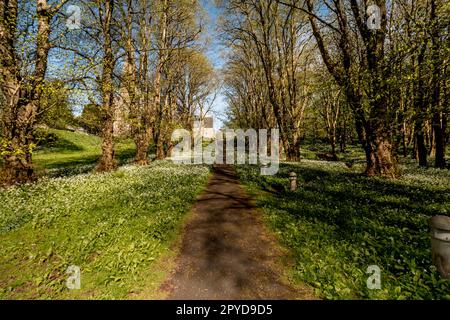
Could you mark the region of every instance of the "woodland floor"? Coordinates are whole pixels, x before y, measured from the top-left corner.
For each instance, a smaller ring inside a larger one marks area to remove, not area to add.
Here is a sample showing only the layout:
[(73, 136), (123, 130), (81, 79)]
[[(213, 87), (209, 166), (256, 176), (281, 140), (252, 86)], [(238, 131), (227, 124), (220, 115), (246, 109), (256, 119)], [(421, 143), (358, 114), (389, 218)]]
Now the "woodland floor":
[[(262, 176), (258, 165), (237, 165), (233, 167), (215, 167), (211, 176), (209, 166), (181, 165), (166, 161), (154, 161), (147, 167), (126, 165), (111, 173), (98, 174), (93, 170), (101, 152), (101, 138), (75, 132), (50, 129), (43, 133), (43, 140), (33, 156), (40, 179), (37, 183), (0, 190), (0, 299), (160, 299), (164, 298), (235, 299), (255, 298), (292, 299), (314, 298), (333, 299), (450, 299), (450, 281), (441, 277), (432, 265), (430, 247), (429, 218), (435, 215), (450, 215), (450, 171), (431, 168), (418, 168), (415, 159), (402, 158), (400, 165), (402, 175), (399, 179), (369, 178), (361, 174), (364, 170), (364, 154), (359, 146), (349, 146), (345, 153), (340, 153), (338, 162), (318, 161), (317, 152), (328, 152), (329, 146), (319, 141), (305, 141), (302, 150), (302, 161), (297, 163), (281, 162), (278, 173), (272, 176)], [(67, 269), (71, 265), (80, 266), (82, 274), (81, 290), (70, 290), (66, 287)], [(382, 289), (373, 291), (367, 288), (368, 268), (371, 264), (379, 266), (382, 272)], [(117, 143), (119, 164), (130, 163), (133, 155), (133, 142), (124, 140)], [(298, 189), (294, 192), (289, 190), (289, 172), (297, 173)]]
[(166, 292), (168, 299), (311, 299), (315, 297), (308, 288), (292, 287), (284, 277), (283, 265), (289, 259), (263, 224), (260, 213), (255, 207), (252, 201), (240, 185), (233, 167), (223, 165), (214, 167), (214, 172), (205, 190), (199, 197), (193, 208), (193, 215), (186, 225), (183, 233), (180, 253), (176, 261), (177, 266), (167, 281), (163, 284), (161, 289)]

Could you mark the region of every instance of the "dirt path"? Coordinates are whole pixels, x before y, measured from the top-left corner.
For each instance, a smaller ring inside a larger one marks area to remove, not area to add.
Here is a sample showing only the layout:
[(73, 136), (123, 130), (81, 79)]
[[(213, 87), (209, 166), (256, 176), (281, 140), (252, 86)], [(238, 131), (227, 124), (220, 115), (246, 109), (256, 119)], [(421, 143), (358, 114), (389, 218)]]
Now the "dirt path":
[(259, 214), (238, 182), (235, 172), (231, 166), (215, 166), (214, 173), (205, 190), (194, 207), (194, 214), (185, 227), (180, 254), (177, 260), (177, 268), (161, 289), (168, 292), (168, 299), (306, 299), (314, 297), (305, 289), (293, 288), (286, 284), (279, 278), (282, 272), (278, 263), (281, 253), (273, 238), (269, 236), (262, 223)]

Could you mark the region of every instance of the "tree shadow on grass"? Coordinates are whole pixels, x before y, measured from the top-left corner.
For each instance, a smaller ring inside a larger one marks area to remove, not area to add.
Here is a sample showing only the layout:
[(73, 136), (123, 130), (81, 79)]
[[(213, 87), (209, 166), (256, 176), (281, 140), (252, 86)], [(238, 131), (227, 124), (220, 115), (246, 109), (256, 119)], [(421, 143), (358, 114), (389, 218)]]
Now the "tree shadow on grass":
[(56, 141), (48, 143), (42, 146), (38, 146), (37, 149), (38, 152), (52, 152), (65, 153), (69, 153), (78, 151), (82, 151), (85, 149), (84, 148), (66, 139), (59, 137)]
[[(450, 189), (434, 188), (427, 186), (406, 185), (393, 180), (366, 177), (356, 173), (334, 172), (318, 169), (291, 167), (289, 171), (296, 171), (299, 182), (299, 189), (295, 192), (289, 192), (286, 187), (288, 178), (281, 177), (277, 180), (262, 184), (265, 190), (269, 185), (272, 190), (277, 190), (276, 197), (280, 203), (298, 203), (290, 210), (296, 214), (304, 215), (305, 207), (325, 207), (330, 210), (318, 215), (311, 209), (312, 218), (321, 218), (328, 222), (339, 224), (343, 221), (341, 216), (353, 217), (352, 210), (345, 210), (352, 207), (357, 210), (357, 216), (380, 219), (384, 221), (387, 217), (382, 213), (387, 210), (395, 210), (399, 212), (397, 220), (390, 220), (386, 223), (406, 223), (405, 227), (411, 227), (411, 223), (403, 219), (401, 213), (409, 215), (433, 216), (440, 212), (433, 208), (437, 205), (447, 206), (450, 202)], [(340, 216), (330, 214), (331, 209), (338, 209)]]
[[(56, 155), (54, 160), (47, 161), (44, 168), (38, 168), (42, 175), (45, 175), (51, 177), (67, 177), (90, 172), (94, 169), (100, 158), (100, 155), (96, 154), (85, 154), (75, 153), (71, 156), (67, 156), (59, 158)], [(128, 148), (130, 149), (121, 150), (116, 153), (116, 161), (119, 166), (129, 163), (133, 157), (135, 152), (133, 148)]]
[[(272, 213), (277, 225), (285, 234), (287, 241), (291, 241), (290, 247), (297, 241), (301, 241), (294, 246), (308, 246), (308, 240), (320, 239), (322, 245), (335, 247), (339, 255), (346, 255), (348, 260), (354, 262), (358, 259), (380, 261), (384, 268), (392, 273), (403, 276), (418, 266), (428, 269), (431, 264), (431, 256), (429, 246), (428, 219), (432, 216), (449, 210), (450, 198), (450, 190), (432, 185), (409, 184), (403, 181), (366, 177), (361, 174), (286, 164), (281, 164), (280, 173), (274, 177), (264, 177), (257, 174), (245, 175), (247, 182), (255, 183), (263, 190), (271, 190), (271, 196), (261, 196), (257, 204)], [(289, 227), (293, 220), (306, 228), (308, 235), (299, 235), (299, 240), (293, 240)], [(289, 192), (286, 187), (288, 183), (287, 172), (296, 171), (300, 188), (295, 192)]]

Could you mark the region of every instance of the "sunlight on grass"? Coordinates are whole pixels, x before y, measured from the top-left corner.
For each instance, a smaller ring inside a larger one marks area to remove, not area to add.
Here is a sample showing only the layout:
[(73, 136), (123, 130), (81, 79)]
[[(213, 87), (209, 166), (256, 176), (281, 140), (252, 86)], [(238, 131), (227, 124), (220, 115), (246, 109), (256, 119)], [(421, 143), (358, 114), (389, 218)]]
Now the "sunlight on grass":
[[(160, 264), (170, 252), (170, 246), (186, 213), (205, 184), (210, 170), (204, 166), (182, 166), (158, 161), (147, 167), (126, 166), (113, 173), (101, 174), (85, 174), (67, 178), (44, 178), (38, 183), (0, 191), (0, 201), (3, 207), (0, 219), (0, 239), (2, 255), (0, 259), (0, 298), (43, 298), (125, 298), (129, 296), (139, 297), (140, 292), (155, 292), (167, 269)], [(81, 266), (82, 290), (68, 290), (65, 286), (66, 270), (69, 265)]]
[[(368, 178), (361, 175), (359, 168), (348, 169), (343, 163), (338, 163), (304, 160), (300, 163), (281, 165), (279, 173), (275, 176), (260, 176), (256, 167), (242, 166), (238, 168), (240, 178), (257, 198), (257, 205), (263, 209), (266, 219), (283, 243), (291, 249), (295, 262), (293, 276), (297, 281), (309, 283), (321, 297), (332, 299), (367, 298), (378, 299), (450, 299), (450, 281), (441, 279), (432, 265), (431, 260), (428, 220), (431, 216), (439, 214), (450, 215), (450, 175), (448, 171), (433, 169), (417, 169), (410, 166), (401, 166), (405, 176), (396, 181), (379, 178)], [(382, 271), (382, 290), (368, 290), (366, 284), (367, 277), (366, 270), (369, 265), (378, 265)], [(294, 193), (287, 191), (288, 174), (291, 170), (297, 173), (300, 188)]]
[[(37, 149), (33, 156), (34, 163), (39, 175), (49, 173), (52, 175), (67, 175), (70, 170), (74, 170), (77, 173), (86, 172), (95, 166), (101, 154), (101, 138), (93, 135), (54, 129), (48, 129), (48, 132), (53, 133), (59, 138), (56, 142)], [(133, 141), (129, 139), (127, 140), (121, 140), (116, 143), (116, 157), (118, 162), (122, 164), (133, 157), (135, 147)]]

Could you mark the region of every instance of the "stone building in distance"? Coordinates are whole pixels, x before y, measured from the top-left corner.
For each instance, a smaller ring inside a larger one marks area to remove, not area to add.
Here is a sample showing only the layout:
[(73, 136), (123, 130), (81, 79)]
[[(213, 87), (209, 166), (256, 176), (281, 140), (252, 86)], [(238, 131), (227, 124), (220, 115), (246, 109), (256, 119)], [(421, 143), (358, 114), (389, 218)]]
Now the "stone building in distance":
[[(131, 132), (131, 127), (128, 121), (129, 113), (129, 108), (130, 104), (128, 92), (124, 85), (119, 90), (119, 94), (115, 97), (114, 102), (114, 118), (113, 131), (115, 137), (123, 137), (128, 136)], [(127, 63), (125, 61), (123, 68), (123, 73), (131, 72), (131, 71)]]
[(193, 130), (194, 135), (200, 135), (205, 139), (211, 140), (215, 139), (215, 131), (213, 127), (214, 122), (213, 121), (213, 117), (207, 116), (208, 117), (203, 117), (202, 121), (198, 118), (194, 121)]

